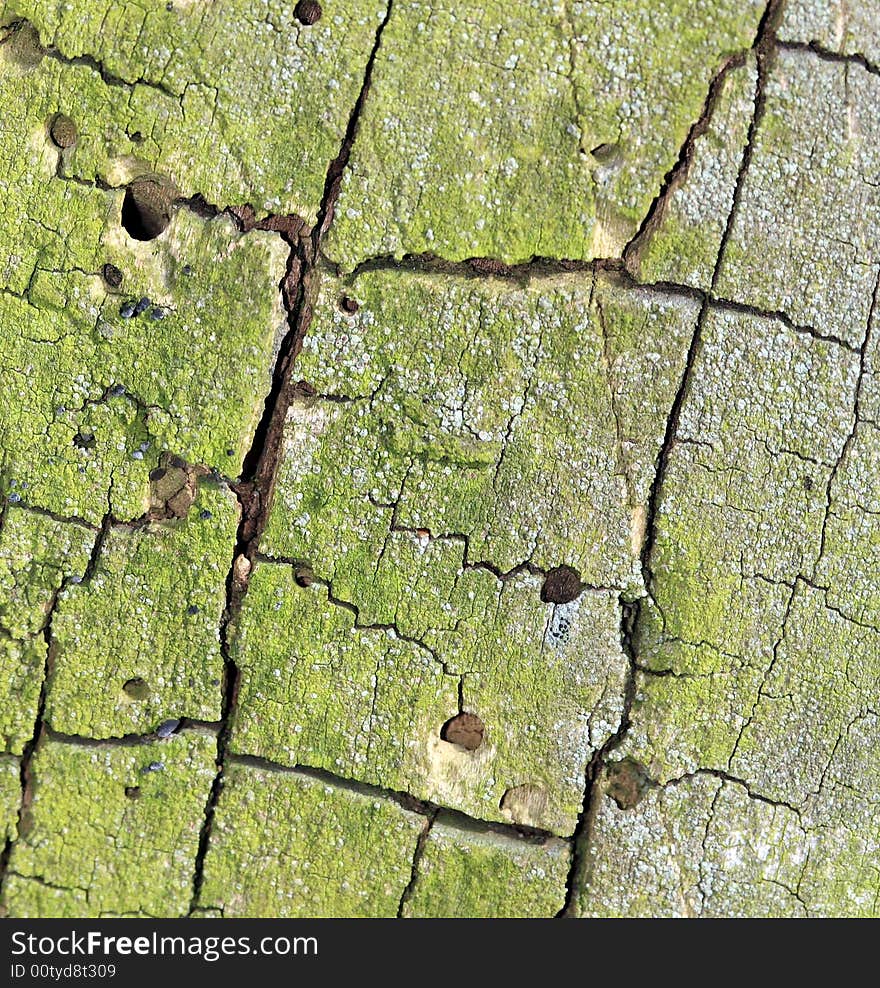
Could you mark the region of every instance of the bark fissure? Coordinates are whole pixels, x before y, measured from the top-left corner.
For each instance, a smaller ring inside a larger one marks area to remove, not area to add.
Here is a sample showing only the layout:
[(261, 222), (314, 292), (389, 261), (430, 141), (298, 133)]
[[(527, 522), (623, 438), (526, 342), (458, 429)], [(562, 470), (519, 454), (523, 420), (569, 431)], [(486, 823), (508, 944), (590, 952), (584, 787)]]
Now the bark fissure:
[(373, 67), (392, 8), (391, 0), (379, 25), (365, 69), (362, 85), (351, 113), (338, 155), (329, 165), (316, 224), (307, 231), (299, 217), (267, 218), (263, 228), (277, 230), (290, 247), (287, 268), (281, 284), (282, 297), (288, 313), (288, 327), (275, 363), (271, 387), (250, 449), (244, 460), (241, 480), (233, 488), (242, 509), (232, 563), (226, 579), (226, 604), (219, 632), (224, 668), (220, 730), (217, 739), (217, 770), (209, 792), (194, 866), (190, 913), (198, 907), (204, 879), (204, 863), (210, 844), (217, 804), (223, 787), (224, 771), (240, 685), (240, 672), (231, 651), (231, 633), (245, 597), (254, 560), (269, 515), (282, 448), (287, 413), (298, 389), (292, 373), (311, 322), (316, 277), (315, 266), (322, 237), (331, 223), (342, 175), (348, 162), (371, 81)]
[[(763, 14), (752, 48), (756, 52), (758, 73), (754, 110), (735, 185), (733, 200), (718, 249), (709, 293), (697, 293), (702, 303), (689, 346), (681, 379), (667, 419), (664, 439), (656, 463), (648, 500), (646, 531), (641, 554), (642, 577), (646, 593), (651, 600), (655, 598), (652, 556), (656, 540), (659, 503), (671, 453), (676, 441), (681, 414), (700, 350), (704, 323), (710, 310), (726, 247), (738, 210), (744, 180), (750, 166), (754, 141), (764, 113), (766, 81), (775, 49), (776, 31), (781, 17), (783, 0), (770, 0)], [(559, 915), (567, 918), (576, 914), (577, 899), (590, 885), (590, 845), (598, 810), (599, 788), (596, 783), (609, 754), (621, 745), (629, 731), (638, 678), (638, 634), (643, 601), (632, 603), (621, 602), (621, 645), (630, 662), (622, 714), (617, 730), (594, 755), (587, 768), (582, 808), (574, 838), (572, 863), (567, 884), (565, 904)]]

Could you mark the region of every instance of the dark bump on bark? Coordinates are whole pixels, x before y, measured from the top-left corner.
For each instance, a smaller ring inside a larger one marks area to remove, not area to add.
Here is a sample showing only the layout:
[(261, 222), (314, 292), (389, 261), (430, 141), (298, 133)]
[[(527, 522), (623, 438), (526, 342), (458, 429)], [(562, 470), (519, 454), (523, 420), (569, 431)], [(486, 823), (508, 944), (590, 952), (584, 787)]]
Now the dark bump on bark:
[(102, 269), (102, 277), (105, 283), (111, 288), (117, 288), (121, 287), (123, 280), (123, 272), (117, 267), (110, 263), (105, 263)]
[(650, 780), (643, 765), (631, 759), (626, 759), (622, 761), (609, 763), (607, 770), (607, 795), (613, 799), (619, 809), (626, 811), (634, 808), (642, 798), (645, 792), (650, 786)]
[(39, 65), (46, 52), (41, 44), (38, 32), (28, 21), (21, 21), (12, 26), (12, 30), (4, 44), (6, 56), (20, 68), (26, 71), (31, 71)]
[(150, 494), (151, 498), (150, 517), (157, 520), (181, 519), (187, 516), (197, 496), (199, 478), (209, 473), (204, 467), (194, 467), (178, 456), (166, 453), (161, 456), (159, 466), (151, 471), (149, 475), (151, 487)]
[(551, 570), (546, 574), (541, 591), (541, 599), (544, 603), (563, 604), (569, 603), (578, 597), (584, 588), (579, 572), (571, 566), (561, 565)]
[(321, 17), (323, 12), (320, 4), (314, 0), (299, 0), (295, 9), (295, 16), (303, 25), (310, 26), (316, 23)]
[(139, 799), (141, 795), (141, 791), (139, 786), (126, 786), (124, 791), (126, 797), (130, 799), (135, 800)]
[(480, 747), (484, 738), (485, 727), (483, 721), (475, 714), (463, 712), (448, 720), (441, 729), (441, 739), (448, 742), (459, 746), (469, 751), (473, 751)]
[(77, 127), (73, 120), (68, 116), (62, 113), (58, 113), (54, 118), (50, 127), (50, 135), (55, 145), (61, 149), (66, 149), (75, 145), (77, 140)]

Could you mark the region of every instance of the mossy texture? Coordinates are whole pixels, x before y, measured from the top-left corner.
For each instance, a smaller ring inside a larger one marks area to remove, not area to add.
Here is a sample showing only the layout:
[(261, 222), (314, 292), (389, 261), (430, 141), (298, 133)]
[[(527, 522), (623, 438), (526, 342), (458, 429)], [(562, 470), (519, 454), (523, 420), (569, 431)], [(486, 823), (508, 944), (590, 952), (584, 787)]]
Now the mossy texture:
[[(624, 290), (610, 279), (575, 276), (527, 284), (377, 271), (349, 283), (323, 278), (307, 345), (298, 366), (311, 396), (296, 400), (289, 414), (279, 481), (262, 550), (290, 564), (274, 574), (258, 567), (245, 604), (235, 656), (244, 673), (233, 744), (241, 752), (336, 770), (371, 783), (409, 791), (487, 819), (502, 819), (571, 834), (580, 809), (585, 765), (620, 723), (627, 663), (621, 648), (619, 594), (641, 592), (639, 563), (650, 480), (697, 313), (697, 303)], [(461, 704), (487, 724), (486, 744), (470, 753), (440, 739), (440, 730)], [(589, 588), (575, 602), (543, 604), (541, 572), (563, 564), (575, 567)], [(523, 785), (541, 795), (523, 808), (502, 799)], [(295, 585), (298, 565), (319, 582), (306, 592)], [(338, 305), (343, 296), (359, 303), (355, 315)], [(267, 720), (261, 713), (267, 700), (278, 713)]]
[[(673, 675), (644, 677), (629, 741), (637, 755), (661, 780), (701, 767), (728, 769), (740, 736), (752, 719), (767, 669), (776, 667), (798, 581), (811, 580), (820, 557), (829, 483), (853, 425), (853, 404), (859, 369), (858, 354), (798, 332), (775, 320), (719, 312), (710, 314), (703, 329), (702, 350), (694, 366), (693, 387), (681, 413), (678, 444), (673, 449), (658, 510), (652, 565), (654, 575), (653, 602), (640, 629), (639, 651), (650, 670)], [(773, 757), (770, 738), (760, 746), (765, 758)]]
[(238, 505), (231, 492), (203, 482), (186, 518), (134, 527), (115, 526), (103, 541), (88, 579), (66, 588), (59, 598), (52, 629), (53, 657), (47, 695), (46, 718), (53, 730), (97, 738), (149, 733), (165, 720), (184, 717), (210, 721), (220, 720), (223, 668), (218, 630), (226, 596), (226, 574), (238, 519)]
[(645, 244), (639, 248), (636, 262), (640, 279), (647, 282), (673, 282), (708, 290), (711, 286), (717, 258), (733, 205), (734, 195), (750, 125), (754, 117), (757, 68), (755, 57), (750, 55), (744, 65), (729, 70), (723, 78), (704, 132), (694, 140), (692, 156), (684, 177), (666, 198), (663, 210)]
[(17, 831), (17, 823), (21, 796), (20, 765), (18, 759), (3, 754), (0, 758), (0, 838), (4, 843), (14, 841)]
[[(869, 589), (873, 524), (864, 474), (877, 445), (876, 429), (859, 419), (860, 355), (772, 320), (732, 314), (709, 316), (659, 506), (653, 563), (653, 604), (646, 609), (637, 644), (646, 671), (639, 678), (631, 726), (620, 753), (641, 762), (654, 785), (637, 806), (621, 810), (605, 798), (594, 826), (593, 873), (581, 905), (586, 914), (873, 915), (876, 909), (876, 827), (880, 765), (869, 737), (880, 698), (880, 642)], [(732, 348), (727, 336), (733, 329), (738, 340), (749, 345)], [(648, 839), (656, 829), (669, 834), (668, 841)]]
[[(235, 0), (218, 5), (179, 0), (171, 5), (162, 0), (120, 4), (101, 0), (75, 5), (28, 0), (11, 0), (0, 6), (4, 23), (26, 17), (48, 55), (35, 68), (26, 60), (34, 74), (27, 86), (32, 111), (40, 112), (42, 103), (51, 100), (45, 112), (66, 112), (80, 128), (77, 144), (65, 157), (68, 173), (92, 181), (99, 175), (116, 185), (141, 172), (166, 173), (185, 195), (199, 194), (220, 207), (248, 202), (262, 212), (298, 214), (314, 222), (323, 193), (325, 173), (339, 150), (386, 4), (377, 0), (322, 0), (323, 16), (315, 25), (302, 25), (294, 15), (295, 4), (273, 0)], [(17, 96), (7, 93), (10, 106)]]
[(542, 4), (326, 0), (314, 24), (277, 0), (0, 3), (0, 862), (0, 908), (11, 916), (229, 916), (872, 915), (878, 911), (880, 644), (880, 430), (878, 34), (867, 5), (838, 2), (552, 0)]
[(880, 60), (880, 26), (870, 3), (847, 0), (786, 0), (779, 35), (782, 40), (804, 43), (817, 43), (829, 51), (845, 55), (860, 54), (876, 65)]
[(206, 862), (201, 903), (225, 916), (259, 916), (293, 918), (322, 917), (395, 917), (401, 898), (410, 880), (412, 855), (426, 819), (383, 797), (369, 796), (296, 773), (265, 770), (235, 763), (229, 770), (217, 811), (214, 838)]
[(566, 878), (570, 865), (570, 850), (567, 844), (557, 841), (529, 843), (487, 831), (469, 831), (438, 822), (432, 827), (420, 857), (415, 881), (405, 902), (402, 915), (406, 917), (499, 918), (533, 917), (544, 918), (556, 915), (564, 904)]
[[(620, 716), (626, 662), (620, 650), (617, 604), (609, 595), (585, 595), (572, 606), (541, 604), (539, 582), (527, 577), (501, 585), (485, 574), (490, 585), (457, 622), (459, 627), (432, 635), (433, 644), (407, 636), (395, 626), (360, 625), (354, 609), (329, 598), (325, 586), (298, 587), (290, 566), (260, 564), (253, 576), (233, 651), (242, 679), (232, 743), (235, 752), (260, 755), (288, 765), (307, 765), (440, 802), (481, 817), (544, 827), (565, 834), (573, 831), (580, 805), (582, 776), (592, 752), (611, 734)], [(465, 709), (478, 714), (487, 726), (484, 742), (473, 752), (440, 738), (444, 723), (459, 712), (460, 689)], [(534, 806), (501, 806), (506, 792), (526, 784), (538, 792)]]
[[(33, 735), (47, 648), (45, 633), (58, 595), (70, 581), (81, 579), (86, 569), (97, 533), (82, 525), (60, 522), (38, 512), (27, 511), (8, 503), (0, 521), (0, 675), (0, 732), (4, 751), (19, 754)], [(13, 487), (12, 497), (20, 496)]]
[[(458, 552), (470, 563), (486, 562), (504, 574), (526, 563), (545, 569), (568, 563), (591, 585), (635, 592), (642, 586), (638, 560), (650, 481), (698, 312), (696, 301), (622, 289), (611, 280), (584, 275), (532, 279), (526, 286), (499, 279), (454, 278), (393, 272), (366, 272), (351, 284), (328, 277), (322, 280), (311, 328), (296, 368), (317, 396), (294, 402), (289, 417), (285, 458), (262, 549), (270, 554), (311, 560), (317, 574), (331, 581), (336, 594), (365, 607), (377, 562), (396, 533), (460, 541)], [(360, 308), (352, 316), (339, 307), (340, 297), (353, 298)]]
[(765, 113), (753, 145), (752, 162), (742, 186), (739, 205), (722, 262), (716, 290), (725, 297), (774, 311), (784, 311), (793, 321), (858, 346), (865, 334), (880, 260), (873, 232), (880, 220), (880, 192), (875, 181), (880, 165), (877, 137), (878, 121), (872, 109), (880, 95), (880, 78), (857, 66), (821, 60), (808, 52), (780, 50), (767, 80)]
[(509, 7), (498, 1), (465, 7), (451, 0), (395, 2), (381, 40), (359, 140), (343, 182), (337, 220), (327, 239), (329, 255), (348, 268), (369, 257), (430, 251), (452, 260), (484, 255), (515, 263), (536, 256), (587, 259), (618, 254), (639, 226), (702, 105), (708, 82), (726, 56), (750, 47), (763, 9), (759, 2), (637, 3), (521, 3), (513, 20)]
[[(588, 892), (581, 897), (580, 914), (587, 916), (801, 917), (807, 915), (870, 916), (876, 913), (876, 800), (856, 797), (837, 771), (830, 773), (820, 799), (800, 810), (755, 796), (742, 783), (704, 775), (689, 776), (665, 787), (649, 789), (634, 808), (623, 809), (603, 790), (608, 780), (602, 779), (590, 851)], [(843, 776), (854, 768), (871, 772), (854, 776), (857, 785), (867, 782), (876, 791), (878, 762), (864, 731), (876, 730), (876, 717), (851, 736), (842, 752)], [(858, 818), (850, 816), (857, 806)]]
[(192, 890), (192, 872), (204, 806), (214, 774), (216, 739), (190, 733), (150, 744), (127, 746), (70, 745), (51, 742), (41, 745), (30, 766), (34, 776), (32, 802), (26, 807), (10, 861), (2, 903), (7, 915), (21, 917), (180, 916), (188, 912)]
[[(42, 55), (36, 65), (22, 64), (21, 49), (31, 28), (18, 27), (0, 48), (4, 90), (0, 184), (5, 205), (0, 218), (0, 267), (6, 276), (0, 302), (4, 359), (9, 370), (0, 381), (0, 424), (4, 437), (3, 476), (18, 483), (24, 501), (97, 524), (108, 511), (121, 520), (138, 517), (146, 508), (149, 473), (164, 450), (235, 476), (252, 439), (263, 395), (268, 388), (275, 339), (285, 320), (276, 286), (283, 275), (288, 250), (276, 236), (257, 231), (243, 237), (226, 217), (207, 222), (186, 210), (173, 210), (168, 228), (156, 239), (141, 242), (128, 236), (121, 224), (123, 191), (102, 186), (127, 181), (132, 170), (114, 179), (103, 160), (81, 176), (72, 167), (71, 156), (107, 146), (105, 138), (81, 128), (75, 146), (60, 150), (49, 134), (57, 112), (87, 113), (87, 95), (95, 92), (107, 103), (128, 105), (124, 92), (90, 67)], [(111, 287), (101, 273), (107, 263), (119, 270), (122, 285)], [(125, 318), (125, 303), (143, 298), (149, 303), (141, 313)], [(77, 110), (62, 105), (60, 94), (77, 94)]]

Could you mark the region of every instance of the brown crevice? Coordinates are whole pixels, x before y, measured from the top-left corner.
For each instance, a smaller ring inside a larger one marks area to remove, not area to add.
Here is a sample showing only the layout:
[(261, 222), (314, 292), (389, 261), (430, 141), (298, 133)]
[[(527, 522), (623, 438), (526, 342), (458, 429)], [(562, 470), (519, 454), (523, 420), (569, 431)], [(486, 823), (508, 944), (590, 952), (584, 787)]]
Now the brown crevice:
[(746, 62), (747, 52), (741, 52), (727, 57), (712, 77), (700, 115), (691, 126), (681, 147), (677, 160), (665, 176), (660, 190), (651, 205), (637, 232), (624, 248), (621, 256), (628, 270), (637, 271), (640, 251), (651, 238), (663, 220), (666, 209), (673, 195), (685, 182), (692, 166), (697, 140), (707, 132), (728, 75), (733, 71), (743, 67)]
[(396, 915), (398, 919), (404, 918), (404, 912), (406, 905), (412, 897), (417, 883), (420, 864), (437, 815), (436, 809), (426, 817), (421, 831), (418, 836), (412, 858), (410, 878), (401, 895)]
[[(362, 87), (351, 113), (337, 157), (329, 165), (316, 225), (310, 230), (299, 217), (268, 217), (253, 225), (278, 232), (290, 248), (286, 270), (279, 286), (288, 316), (288, 327), (276, 358), (270, 390), (250, 448), (244, 459), (241, 480), (231, 487), (239, 501), (241, 514), (233, 556), (226, 583), (226, 604), (219, 631), (221, 651), (224, 662), (221, 721), (217, 737), (217, 769), (207, 801), (194, 865), (190, 914), (198, 907), (204, 876), (204, 862), (209, 847), (217, 804), (222, 790), (225, 764), (240, 685), (240, 673), (231, 651), (231, 632), (247, 591), (253, 560), (268, 519), (281, 453), (287, 412), (300, 387), (293, 379), (293, 369), (311, 322), (313, 301), (317, 282), (316, 260), (322, 236), (331, 223), (342, 174), (348, 162), (371, 81), (373, 67), (393, 4), (389, 1), (385, 16), (379, 25), (365, 71)], [(252, 219), (244, 207), (230, 214), (242, 226)]]
[[(738, 172), (733, 199), (719, 247), (709, 293), (695, 293), (702, 303), (690, 343), (680, 383), (668, 416), (664, 438), (656, 463), (654, 476), (649, 495), (645, 538), (641, 554), (642, 577), (648, 598), (654, 599), (652, 556), (655, 543), (659, 501), (672, 449), (676, 441), (681, 412), (688, 392), (701, 344), (702, 329), (711, 305), (716, 304), (713, 298), (726, 248), (738, 211), (744, 180), (750, 166), (754, 140), (763, 117), (766, 103), (766, 82), (775, 51), (776, 33), (781, 17), (784, 0), (769, 0), (760, 22), (752, 48), (756, 52), (758, 75), (755, 94), (755, 106)], [(632, 603), (621, 600), (621, 645), (629, 661), (629, 673), (625, 687), (623, 709), (618, 729), (595, 753), (586, 769), (583, 805), (574, 837), (572, 864), (567, 881), (565, 904), (558, 915), (563, 918), (577, 915), (577, 900), (589, 886), (591, 862), (591, 844), (598, 807), (599, 790), (596, 784), (609, 753), (621, 745), (631, 727), (631, 713), (638, 682), (638, 635), (643, 598)]]
[(637, 652), (634, 638), (639, 619), (642, 603), (641, 599), (631, 602), (620, 598), (620, 643), (629, 665), (624, 691), (623, 708), (617, 730), (595, 751), (586, 768), (584, 794), (581, 811), (572, 838), (572, 862), (567, 879), (564, 903), (556, 918), (574, 918), (577, 914), (577, 897), (588, 885), (592, 861), (590, 848), (598, 806), (598, 780), (607, 758), (624, 740), (631, 725), (631, 711), (635, 699), (637, 680)]
[(824, 46), (817, 41), (803, 42), (791, 40), (779, 40), (776, 45), (780, 50), (812, 55), (824, 61), (848, 65), (857, 65), (873, 75), (880, 76), (880, 66), (861, 53), (846, 53), (836, 52)]
[[(501, 278), (525, 286), (535, 279), (552, 278), (571, 273), (579, 273), (593, 277), (601, 273), (614, 280), (623, 288), (691, 299), (714, 309), (780, 321), (794, 332), (836, 345), (855, 353), (860, 349), (847, 340), (832, 334), (825, 333), (810, 325), (797, 322), (783, 310), (769, 309), (749, 303), (727, 298), (691, 285), (669, 281), (639, 281), (620, 258), (598, 258), (591, 261), (539, 258), (511, 266), (501, 266), (505, 271), (482, 271), (474, 266), (477, 261), (494, 264), (490, 258), (474, 258), (461, 262), (449, 261), (432, 254), (405, 255), (399, 259), (388, 256), (375, 258), (361, 263), (345, 277), (345, 282), (352, 283), (362, 274), (375, 271), (395, 271), (426, 275), (435, 274), (471, 279), (477, 281), (490, 277)], [(317, 395), (316, 397), (340, 403), (368, 399), (368, 395)]]

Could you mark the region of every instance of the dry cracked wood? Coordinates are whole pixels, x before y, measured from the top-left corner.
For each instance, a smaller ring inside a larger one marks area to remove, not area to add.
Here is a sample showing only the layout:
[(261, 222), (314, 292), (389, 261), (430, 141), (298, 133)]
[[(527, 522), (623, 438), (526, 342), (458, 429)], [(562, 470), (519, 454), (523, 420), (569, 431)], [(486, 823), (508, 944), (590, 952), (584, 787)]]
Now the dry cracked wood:
[(880, 386), (877, 381), (880, 188), (880, 23), (867, 2), (509, 3), (325, 0), (318, 20), (275, 0), (59, 4), (1, 3), (0, 344), (5, 372), (0, 378), (0, 910), (11, 916), (339, 916), (876, 915), (880, 907), (880, 499)]

